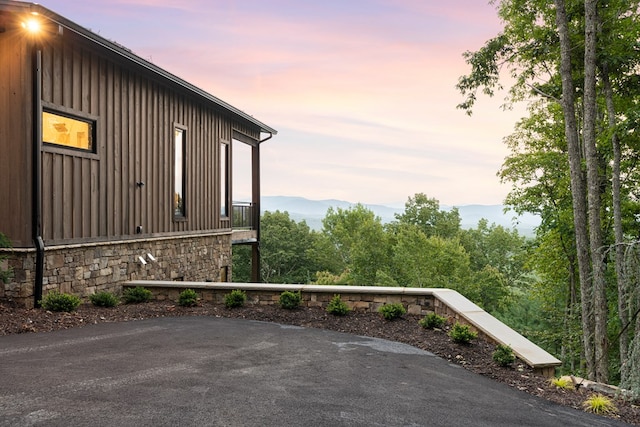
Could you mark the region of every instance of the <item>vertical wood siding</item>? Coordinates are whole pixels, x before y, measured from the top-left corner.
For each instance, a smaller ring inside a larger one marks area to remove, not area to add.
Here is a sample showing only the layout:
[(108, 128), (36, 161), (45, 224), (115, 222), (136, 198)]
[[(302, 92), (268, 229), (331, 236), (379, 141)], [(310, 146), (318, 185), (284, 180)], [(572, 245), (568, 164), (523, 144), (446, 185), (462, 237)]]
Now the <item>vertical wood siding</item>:
[[(68, 113), (96, 118), (96, 151), (94, 155), (57, 147), (46, 146), (43, 154), (43, 234), (47, 243), (112, 239), (134, 235), (138, 226), (142, 226), (144, 236), (220, 229), (229, 225), (220, 219), (219, 161), (221, 140), (230, 141), (234, 129), (259, 138), (259, 129), (248, 124), (237, 122), (216, 107), (186, 93), (146, 71), (126, 64), (119, 58), (107, 59), (106, 52), (93, 50), (81, 39), (66, 33), (43, 48), (43, 100), (46, 106)], [(174, 124), (186, 128), (186, 158), (185, 183), (186, 221), (175, 221), (173, 213)]]

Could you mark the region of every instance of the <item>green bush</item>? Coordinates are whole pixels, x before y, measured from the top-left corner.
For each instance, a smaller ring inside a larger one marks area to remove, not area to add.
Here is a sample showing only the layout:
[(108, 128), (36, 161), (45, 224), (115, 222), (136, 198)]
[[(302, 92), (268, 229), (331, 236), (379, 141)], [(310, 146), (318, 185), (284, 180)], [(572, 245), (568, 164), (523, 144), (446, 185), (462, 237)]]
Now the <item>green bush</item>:
[(151, 300), (152, 296), (152, 292), (144, 287), (138, 286), (134, 288), (126, 288), (123, 293), (122, 299), (126, 304), (139, 303), (147, 302)]
[(391, 304), (386, 304), (380, 307), (378, 310), (386, 320), (393, 320), (400, 317), (406, 313), (406, 309), (404, 307), (401, 303), (393, 303)]
[(456, 322), (449, 333), (450, 338), (455, 342), (461, 344), (468, 344), (473, 339), (477, 338), (477, 333), (471, 330), (469, 326), (460, 324)]
[(112, 293), (103, 291), (90, 295), (89, 299), (94, 306), (105, 307), (113, 307), (117, 305), (119, 301), (118, 297)]
[(331, 314), (335, 315), (342, 316), (346, 315), (350, 310), (347, 304), (343, 301), (341, 299), (340, 295), (335, 295), (330, 301), (327, 306), (326, 311)]
[(179, 294), (178, 305), (186, 307), (192, 307), (197, 304), (198, 296), (194, 290), (190, 289), (185, 289)]
[(246, 293), (242, 290), (237, 289), (232, 291), (229, 293), (224, 295), (225, 306), (228, 308), (242, 307), (245, 303), (247, 298)]
[(515, 356), (511, 347), (507, 345), (498, 344), (492, 356), (494, 361), (500, 366), (505, 367), (511, 365), (515, 360)]
[(81, 299), (74, 295), (58, 292), (60, 291), (51, 291), (40, 301), (41, 307), (48, 311), (61, 312), (71, 312), (76, 310), (81, 303)]
[(435, 313), (429, 313), (417, 323), (421, 326), (426, 329), (442, 328), (446, 322), (446, 317), (440, 316)]
[(301, 295), (300, 291), (297, 292), (285, 291), (281, 293), (279, 299), (279, 303), (282, 308), (287, 309), (295, 309), (300, 305), (301, 301)]

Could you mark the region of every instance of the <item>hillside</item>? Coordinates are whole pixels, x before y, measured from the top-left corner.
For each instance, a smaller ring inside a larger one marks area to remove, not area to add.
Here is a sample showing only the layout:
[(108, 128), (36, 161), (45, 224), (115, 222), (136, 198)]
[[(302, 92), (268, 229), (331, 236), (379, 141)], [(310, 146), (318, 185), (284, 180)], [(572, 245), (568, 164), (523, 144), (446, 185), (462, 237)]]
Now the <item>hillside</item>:
[[(311, 200), (301, 197), (279, 196), (266, 196), (261, 199), (262, 211), (287, 211), (291, 218), (299, 222), (303, 220), (314, 230), (319, 230), (323, 227), (321, 222), (330, 207), (346, 209), (356, 204), (346, 201), (330, 199), (326, 200)], [(516, 214), (511, 211), (505, 214), (503, 205), (463, 205), (457, 207), (461, 217), (461, 227), (467, 229), (476, 227), (480, 219), (485, 218), (490, 224), (494, 223), (510, 229), (515, 227), (521, 235), (533, 236), (535, 227), (540, 223), (539, 218), (533, 215), (527, 215), (516, 218)], [(363, 204), (381, 218), (383, 224), (395, 220), (395, 214), (401, 214), (404, 210), (403, 203), (392, 206), (369, 204)], [(441, 210), (449, 210), (453, 207), (441, 205)]]

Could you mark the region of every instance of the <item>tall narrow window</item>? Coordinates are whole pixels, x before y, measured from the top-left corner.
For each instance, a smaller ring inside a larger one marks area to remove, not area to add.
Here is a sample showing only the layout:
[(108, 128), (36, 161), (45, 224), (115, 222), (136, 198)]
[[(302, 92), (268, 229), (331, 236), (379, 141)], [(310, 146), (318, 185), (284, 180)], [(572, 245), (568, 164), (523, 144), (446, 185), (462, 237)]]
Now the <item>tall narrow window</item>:
[(229, 144), (225, 142), (221, 142), (220, 147), (220, 204), (221, 210), (220, 212), (222, 217), (229, 217)]
[(174, 216), (182, 218), (186, 216), (185, 205), (185, 130), (179, 128), (175, 128), (174, 135), (174, 201), (173, 205), (174, 209)]

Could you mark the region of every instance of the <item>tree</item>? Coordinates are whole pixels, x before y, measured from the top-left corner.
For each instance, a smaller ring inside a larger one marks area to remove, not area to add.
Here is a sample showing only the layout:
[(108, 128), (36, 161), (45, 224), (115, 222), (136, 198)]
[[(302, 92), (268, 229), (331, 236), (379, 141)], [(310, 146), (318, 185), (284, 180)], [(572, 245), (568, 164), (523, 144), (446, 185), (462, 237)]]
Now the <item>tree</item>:
[[(393, 277), (401, 286), (447, 288), (459, 290), (465, 287), (470, 280), (470, 264), (469, 257), (457, 240), (443, 238), (436, 236), (427, 236), (419, 226), (414, 224), (400, 224), (396, 230), (392, 252)], [(464, 295), (470, 298), (474, 296)]]
[(423, 193), (417, 193), (405, 203), (405, 209), (403, 213), (395, 215), (396, 220), (402, 224), (412, 224), (418, 226), (427, 237), (436, 236), (444, 238), (454, 238), (460, 230), (460, 224), (461, 220), (457, 207), (447, 212), (440, 209), (439, 201), (434, 198), (430, 198)]
[(615, 126), (616, 116), (610, 103), (601, 102), (602, 87), (608, 78), (604, 72), (615, 68), (607, 65), (612, 61), (617, 63), (616, 83), (622, 88), (626, 72), (633, 70), (633, 64), (637, 64), (637, 2), (612, 0), (602, 3), (591, 0), (555, 0), (553, 9), (542, 1), (504, 0), (499, 3), (499, 14), (505, 23), (504, 31), (497, 37), (488, 41), (478, 52), (464, 54), (473, 71), (460, 79), (458, 87), (467, 98), (459, 105), (470, 113), (478, 88), (490, 96), (499, 86), (501, 64), (507, 64), (515, 82), (510, 89), (510, 102), (534, 96), (545, 100), (549, 105), (554, 102), (562, 107), (567, 159), (570, 179), (576, 258), (579, 278), (584, 350), (588, 377), (602, 381), (607, 379), (607, 328), (606, 273), (603, 252), (607, 224), (602, 221), (603, 199), (608, 188), (603, 179), (611, 153), (606, 151), (598, 132), (606, 127), (595, 105), (605, 104), (612, 114), (609, 119), (608, 127)]
[(362, 205), (358, 204), (348, 209), (329, 208), (323, 222), (323, 232), (341, 261), (348, 272), (351, 283), (359, 285), (375, 285), (388, 267), (388, 260), (389, 256), (384, 229), (380, 218), (375, 216), (373, 212)]

